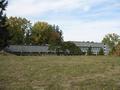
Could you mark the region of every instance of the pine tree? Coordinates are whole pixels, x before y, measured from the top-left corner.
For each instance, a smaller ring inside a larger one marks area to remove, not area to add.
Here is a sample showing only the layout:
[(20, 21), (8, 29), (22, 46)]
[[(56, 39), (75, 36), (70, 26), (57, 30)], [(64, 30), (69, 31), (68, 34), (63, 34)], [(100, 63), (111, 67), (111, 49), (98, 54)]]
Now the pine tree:
[(8, 34), (9, 36), (7, 28), (6, 21), (7, 17), (6, 19), (6, 14), (4, 12), (6, 9), (6, 7), (8, 3), (8, 1), (4, 0), (0, 0), (0, 50), (4, 48), (4, 47), (8, 45), (7, 40), (8, 42)]

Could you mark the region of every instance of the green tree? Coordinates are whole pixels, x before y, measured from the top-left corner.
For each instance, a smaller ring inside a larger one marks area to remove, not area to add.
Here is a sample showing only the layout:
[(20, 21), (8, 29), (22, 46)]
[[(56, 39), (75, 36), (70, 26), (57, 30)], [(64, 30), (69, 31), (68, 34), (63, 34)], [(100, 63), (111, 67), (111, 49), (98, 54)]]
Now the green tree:
[(72, 42), (62, 42), (61, 44), (57, 45), (54, 44), (53, 46), (53, 44), (49, 45), (49, 50), (54, 51), (55, 51), (57, 55), (63, 54), (66, 55), (82, 55), (82, 53), (81, 49)]
[(7, 4), (8, 6), (8, 1), (4, 0), (0, 0), (0, 50), (7, 46), (8, 45), (8, 41), (9, 35), (7, 28), (8, 25), (6, 23), (6, 18), (7, 20), (6, 15), (4, 12), (6, 9)]
[(50, 34), (49, 40), (49, 44), (55, 44), (59, 45), (62, 44), (63, 41), (62, 30), (61, 31), (58, 25), (57, 26), (53, 25), (52, 28), (52, 32)]
[(104, 55), (104, 52), (103, 48), (100, 48), (99, 53), (99, 55)]
[(31, 25), (30, 21), (27, 20), (27, 19), (19, 17), (12, 17), (8, 18), (7, 22), (9, 25), (8, 29), (10, 34), (11, 40), (10, 39), (10, 44), (28, 44), (31, 42), (27, 39), (29, 38), (30, 40), (31, 29)]
[(93, 54), (91, 45), (89, 48), (88, 46), (87, 55), (92, 55)]
[(120, 40), (119, 41), (120, 36), (114, 33), (110, 34), (105, 35), (105, 36), (102, 41), (102, 43), (103, 43), (107, 45), (108, 45), (111, 50), (112, 51), (116, 45), (117, 45)]
[(31, 35), (32, 39), (32, 43), (37, 45), (46, 44), (48, 43), (48, 40), (47, 40), (51, 31), (51, 29), (49, 28), (51, 28), (48, 23), (44, 22), (37, 22), (33, 25), (32, 30), (32, 34)]
[(45, 22), (37, 22), (33, 25), (32, 30), (32, 35), (31, 33), (32, 38), (32, 43), (37, 45), (48, 44), (49, 44), (53, 45), (60, 44), (60, 41), (61, 43), (63, 39), (62, 38), (62, 34), (61, 30), (59, 30), (58, 26), (53, 25), (53, 26)]
[(63, 42), (62, 47), (61, 45), (61, 49), (65, 54), (68, 53), (72, 55), (81, 55), (82, 52), (81, 49), (72, 42)]

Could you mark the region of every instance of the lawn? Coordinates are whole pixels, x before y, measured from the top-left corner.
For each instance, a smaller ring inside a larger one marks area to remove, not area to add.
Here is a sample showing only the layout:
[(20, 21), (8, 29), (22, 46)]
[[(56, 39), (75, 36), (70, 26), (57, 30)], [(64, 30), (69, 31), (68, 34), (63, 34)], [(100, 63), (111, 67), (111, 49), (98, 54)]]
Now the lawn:
[(43, 57), (35, 56), (0, 56), (0, 90), (120, 90), (120, 57), (96, 56), (65, 56), (41, 56)]

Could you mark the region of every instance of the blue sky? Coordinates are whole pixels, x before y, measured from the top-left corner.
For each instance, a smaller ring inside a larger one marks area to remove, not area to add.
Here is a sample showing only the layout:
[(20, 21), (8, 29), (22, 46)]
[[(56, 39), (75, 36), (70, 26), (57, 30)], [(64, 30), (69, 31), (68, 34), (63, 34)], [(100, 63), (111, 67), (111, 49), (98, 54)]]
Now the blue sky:
[(7, 15), (9, 16), (13, 16), (24, 17), (30, 20), (34, 23), (37, 21), (43, 21), (53, 24), (59, 25), (63, 32), (64, 40), (67, 41), (91, 41), (100, 42), (105, 35), (109, 33), (116, 33), (120, 35), (120, 0), (9, 0), (9, 4), (7, 10)]

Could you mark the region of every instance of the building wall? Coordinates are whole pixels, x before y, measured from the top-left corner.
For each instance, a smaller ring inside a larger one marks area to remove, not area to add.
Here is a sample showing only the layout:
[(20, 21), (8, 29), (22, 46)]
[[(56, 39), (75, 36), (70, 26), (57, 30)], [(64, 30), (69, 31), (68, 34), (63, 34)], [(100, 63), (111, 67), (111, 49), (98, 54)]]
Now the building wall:
[(73, 40), (73, 44), (74, 43), (79, 47), (81, 47), (79, 48), (83, 51), (81, 52), (87, 53), (88, 48), (91, 47), (92, 49), (93, 54), (97, 55), (102, 47), (103, 51), (104, 50), (105, 55), (108, 55), (109, 53), (109, 47), (106, 45), (102, 43), (98, 43), (88, 42), (74, 42)]

